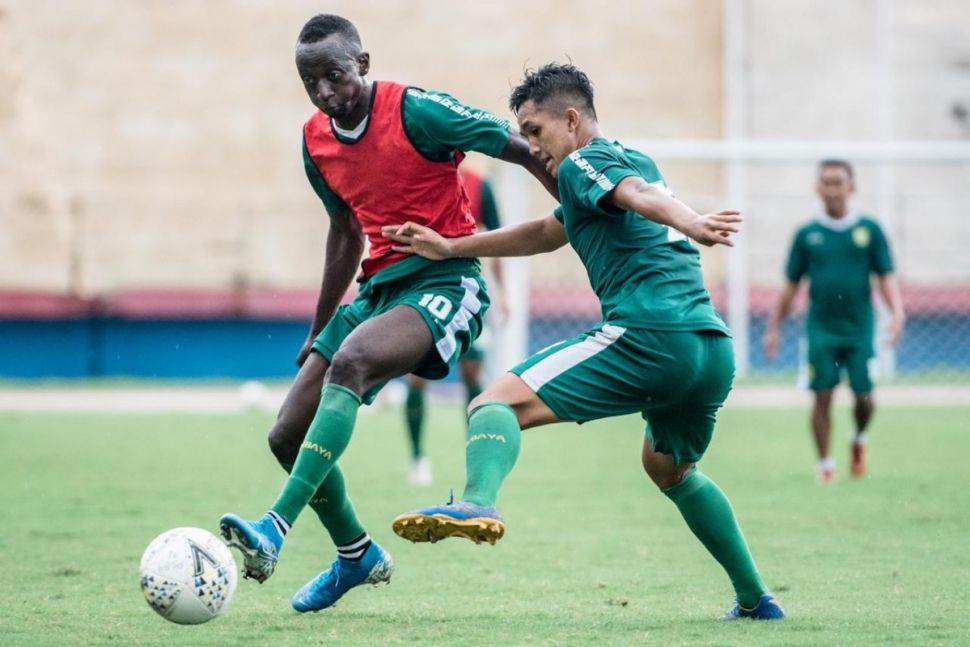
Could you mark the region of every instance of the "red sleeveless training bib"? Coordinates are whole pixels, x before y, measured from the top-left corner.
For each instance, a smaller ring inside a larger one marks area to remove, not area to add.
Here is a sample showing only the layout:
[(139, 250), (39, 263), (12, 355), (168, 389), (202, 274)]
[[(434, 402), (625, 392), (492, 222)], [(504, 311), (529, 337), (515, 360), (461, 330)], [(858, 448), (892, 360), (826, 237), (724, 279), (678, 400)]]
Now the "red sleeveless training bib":
[(482, 200), (484, 192), (483, 181), (481, 177), (473, 171), (465, 169), (461, 173), (461, 177), (471, 208), (471, 212), (477, 226), (480, 230), (483, 225), (483, 215)]
[(305, 124), (304, 134), (308, 151), (326, 183), (347, 205), (355, 215), (370, 243), (369, 257), (362, 262), (362, 280), (410, 255), (391, 251), (392, 242), (381, 235), (381, 226), (399, 224), (410, 221), (429, 227), (445, 237), (455, 237), (475, 233), (476, 227), (464, 186), (459, 177), (457, 167), (464, 155), (457, 150), (454, 161), (432, 162), (415, 149), (405, 132), (402, 114), (406, 86), (383, 81), (373, 83), (374, 96), (368, 123), (362, 136), (355, 142), (340, 141), (333, 131), (330, 118), (319, 110)]

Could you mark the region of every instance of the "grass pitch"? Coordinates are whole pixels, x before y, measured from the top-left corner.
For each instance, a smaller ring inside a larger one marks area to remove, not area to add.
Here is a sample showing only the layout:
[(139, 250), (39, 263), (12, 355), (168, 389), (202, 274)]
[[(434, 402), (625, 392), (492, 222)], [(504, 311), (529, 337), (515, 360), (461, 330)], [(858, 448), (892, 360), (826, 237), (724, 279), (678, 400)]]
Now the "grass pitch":
[(727, 579), (686, 528), (672, 504), (652, 487), (638, 464), (642, 422), (634, 417), (527, 431), (518, 464), (498, 501), (509, 525), (506, 537), (495, 548), (454, 539), (435, 545), (412, 545), (392, 535), (389, 522), (399, 512), (446, 499), (450, 485), (459, 493), (464, 471), (462, 419), (454, 409), (432, 411), (429, 442), (437, 481), (430, 490), (405, 486), (406, 449), (400, 411), (388, 410), (361, 415), (356, 435), (343, 462), (355, 503), (371, 535), (393, 553), (398, 569), (389, 587), (356, 589), (328, 612), (300, 616), (288, 607), (291, 593), (333, 560), (334, 550), (309, 510), (288, 538), (277, 574), (263, 586), (242, 581), (227, 613), (206, 625), (182, 628), (157, 617), (142, 600), (136, 572), (141, 553), (152, 537), (174, 526), (193, 525), (214, 530), (223, 511), (258, 516), (276, 496), (282, 474), (265, 448), (270, 415), (124, 415), (0, 414), (0, 477), (6, 522), (0, 540), (0, 645), (377, 645), (421, 642), (434, 645), (691, 644), (705, 645), (966, 644), (970, 641), (970, 511), (966, 458), (970, 453), (970, 408), (885, 408), (878, 412), (871, 438), (871, 475), (861, 482), (846, 478), (849, 415), (839, 410), (835, 442), (841, 478), (829, 487), (816, 486), (806, 411), (727, 409), (703, 468), (730, 496), (764, 575), (790, 615), (783, 623), (718, 622), (733, 600)]

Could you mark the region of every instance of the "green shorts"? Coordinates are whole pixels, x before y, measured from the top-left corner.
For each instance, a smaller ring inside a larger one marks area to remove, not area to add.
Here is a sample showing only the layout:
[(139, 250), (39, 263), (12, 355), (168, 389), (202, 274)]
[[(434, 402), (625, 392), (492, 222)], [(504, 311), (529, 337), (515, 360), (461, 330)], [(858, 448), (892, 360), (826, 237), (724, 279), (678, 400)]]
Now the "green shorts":
[(546, 348), (512, 369), (561, 420), (581, 422), (638, 412), (647, 422), (646, 432), (655, 451), (673, 456), (676, 463), (700, 460), (713, 436), (716, 412), (722, 405), (731, 389), (734, 372), (734, 358), (731, 338), (719, 331), (699, 331), (677, 332), (625, 328), (604, 322), (585, 333)]
[(826, 391), (834, 389), (840, 381), (842, 368), (846, 369), (851, 390), (859, 394), (867, 394), (873, 391), (873, 383), (870, 370), (870, 361), (874, 356), (874, 345), (871, 337), (863, 337), (856, 341), (846, 340), (835, 340), (829, 337), (817, 335), (808, 335), (809, 388), (814, 391)]
[[(414, 273), (389, 282), (374, 281), (377, 276), (362, 284), (358, 296), (350, 303), (339, 307), (331, 320), (314, 341), (313, 348), (329, 361), (352, 331), (362, 323), (402, 305), (412, 307), (420, 313), (432, 334), (436, 352), (426, 363), (412, 372), (416, 375), (430, 379), (443, 379), (481, 333), (485, 313), (489, 304), (489, 299), (478, 261), (473, 259), (452, 259), (431, 264)], [(384, 384), (380, 384), (362, 395), (362, 400), (367, 404), (371, 404)]]
[(463, 361), (483, 362), (494, 340), (495, 324), (493, 321), (490, 325), (487, 315), (485, 325), (480, 335), (465, 352), (459, 360)]

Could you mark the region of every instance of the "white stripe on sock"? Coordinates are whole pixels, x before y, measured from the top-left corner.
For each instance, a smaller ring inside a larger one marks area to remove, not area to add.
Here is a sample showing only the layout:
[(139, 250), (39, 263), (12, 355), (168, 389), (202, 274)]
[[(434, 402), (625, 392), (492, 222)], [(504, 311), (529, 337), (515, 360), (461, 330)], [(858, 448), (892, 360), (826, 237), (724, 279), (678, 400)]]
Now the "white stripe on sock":
[(280, 515), (274, 511), (270, 510), (267, 514), (273, 522), (281, 536), (285, 536), (290, 528), (290, 524)]
[(339, 556), (345, 559), (352, 560), (360, 559), (372, 542), (371, 538), (365, 533), (361, 538), (350, 543), (337, 547), (337, 551)]

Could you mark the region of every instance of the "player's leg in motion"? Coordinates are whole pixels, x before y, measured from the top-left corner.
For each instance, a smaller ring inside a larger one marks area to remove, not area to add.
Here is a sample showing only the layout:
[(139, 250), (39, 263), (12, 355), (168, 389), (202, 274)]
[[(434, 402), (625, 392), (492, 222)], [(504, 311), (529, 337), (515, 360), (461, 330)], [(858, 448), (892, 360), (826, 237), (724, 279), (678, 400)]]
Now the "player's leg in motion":
[[(329, 363), (318, 352), (311, 352), (300, 371), (283, 404), (268, 437), (270, 448), (277, 460), (287, 473), (291, 472), (300, 448), (319, 405), (322, 386)], [(334, 466), (309, 503), (338, 547), (352, 543), (365, 533), (344, 488), (342, 475), (338, 466)]]
[(431, 462), (424, 452), (423, 439), (425, 412), (425, 394), (426, 380), (417, 376), (409, 375), (407, 382), (407, 394), (405, 406), (405, 417), (412, 451), (408, 475), (408, 482), (414, 485), (426, 486), (431, 484), (432, 480)]
[(866, 450), (867, 429), (875, 410), (875, 403), (872, 395), (874, 386), (869, 369), (869, 365), (872, 354), (873, 340), (868, 337), (861, 340), (848, 351), (845, 362), (851, 389), (854, 395), (853, 415), (855, 424), (855, 433), (851, 446), (851, 465), (850, 471), (853, 477), (861, 477), (865, 475), (867, 469)]
[[(329, 363), (318, 352), (312, 352), (302, 367), (281, 408), (276, 421), (269, 434), (269, 445), (277, 460), (287, 473), (291, 472), (299, 450), (319, 404), (322, 385)], [(343, 476), (339, 465), (335, 465), (311, 499), (309, 504), (325, 527), (338, 551), (338, 556), (350, 562), (362, 563), (369, 549), (373, 556), (381, 554), (379, 547), (371, 548), (373, 544), (358, 518), (351, 502), (347, 495)], [(339, 560), (331, 567), (330, 572), (339, 566)]]
[[(431, 333), (420, 314), (411, 307), (399, 306), (358, 326), (344, 341), (333, 357), (321, 394), (320, 402), (287, 480), (276, 502), (260, 520), (251, 523), (231, 514), (223, 517), (221, 526), (243, 550), (255, 551), (259, 560), (251, 560), (262, 581), (272, 574), (285, 533), (323, 484), (350, 441), (362, 394), (392, 378), (406, 374), (418, 368), (434, 350)], [(387, 580), (392, 565), (385, 552), (371, 542), (356, 568), (348, 559), (338, 559), (334, 566), (298, 592), (293, 605), (299, 610), (313, 610), (330, 606), (349, 588), (361, 583)], [(349, 547), (358, 552), (361, 546)]]
[[(320, 391), (330, 363), (317, 352), (311, 352), (298, 374), (286, 397), (268, 437), (270, 448), (282, 467), (289, 473), (319, 404)], [(339, 466), (335, 468), (321, 485), (310, 503), (338, 547), (349, 545), (366, 534), (346, 494)], [(245, 545), (246, 536), (233, 536), (233, 528), (224, 528), (223, 533), (232, 545), (236, 545), (244, 553), (244, 576), (263, 582), (275, 565), (275, 553), (268, 558), (262, 556), (257, 547)], [(280, 544), (287, 528), (271, 520), (261, 532), (272, 539), (263, 552), (270, 552)], [(255, 543), (256, 537), (249, 537)]]
[(856, 431), (852, 443), (852, 451), (851, 474), (856, 477), (864, 476), (867, 468), (866, 453), (866, 446), (867, 438), (866, 431), (875, 409), (875, 404), (871, 393), (855, 393), (855, 400), (853, 410)]
[(732, 617), (754, 617), (764, 619), (782, 618), (781, 608), (767, 590), (760, 576), (728, 499), (714, 481), (699, 471), (693, 462), (674, 463), (672, 456), (653, 451), (649, 438), (645, 437), (642, 452), (643, 467), (651, 479), (678, 508), (690, 529), (727, 573), (735, 589), (738, 605), (728, 613)]
[(495, 506), (498, 490), (514, 465), (520, 449), (522, 429), (558, 421), (557, 417), (518, 376), (507, 372), (469, 405), (466, 451), (466, 484), (461, 501), (421, 509), (398, 516), (393, 523), (393, 529), (400, 536), (413, 542), (433, 542), (450, 537), (462, 537), (478, 543), (485, 541), (493, 544), (504, 535), (505, 525)]
[(834, 462), (830, 454), (831, 420), (831, 410), (833, 395), (833, 389), (815, 391), (813, 408), (811, 415), (811, 426), (819, 460), (819, 471), (818, 475), (820, 483), (830, 483), (835, 477)]
[(483, 391), (481, 382), (482, 364), (482, 360), (477, 358), (462, 358), (459, 362), (459, 369), (461, 380), (466, 390), (466, 405), (470, 405)]

